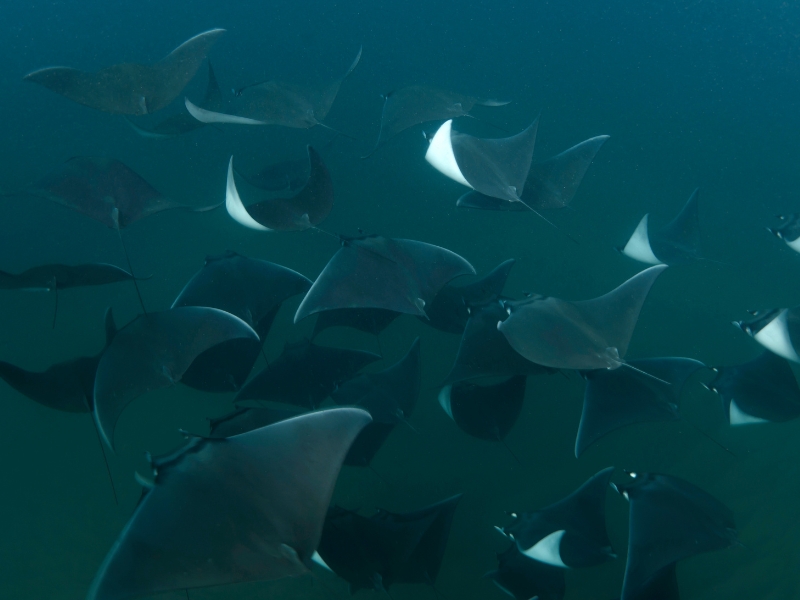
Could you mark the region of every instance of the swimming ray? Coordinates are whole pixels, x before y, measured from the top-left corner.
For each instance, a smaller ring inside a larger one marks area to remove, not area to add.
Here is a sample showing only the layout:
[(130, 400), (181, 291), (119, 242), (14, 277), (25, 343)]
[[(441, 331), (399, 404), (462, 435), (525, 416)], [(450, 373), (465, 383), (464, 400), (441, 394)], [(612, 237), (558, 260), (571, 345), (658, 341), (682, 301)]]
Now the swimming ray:
[(734, 426), (765, 422), (783, 422), (800, 417), (800, 387), (787, 360), (769, 351), (765, 351), (756, 358), (740, 365), (714, 368), (717, 376), (704, 387), (720, 395), (724, 413), (729, 424)]
[(628, 554), (622, 591), (621, 600), (637, 600), (647, 597), (642, 594), (642, 589), (651, 587), (654, 582), (669, 582), (672, 575), (668, 570), (673, 569), (676, 562), (698, 554), (731, 547), (736, 543), (736, 532), (733, 513), (718, 500), (699, 488), (679, 478), (667, 475), (650, 473), (630, 473), (627, 483), (612, 486), (630, 502)]
[(450, 333), (463, 334), (472, 307), (482, 305), (500, 299), (509, 274), (516, 261), (511, 259), (503, 262), (490, 272), (475, 282), (459, 286), (452, 284), (447, 284), (441, 288), (432, 301), (426, 308), (427, 319), (419, 317), (423, 321), (435, 328)]
[(543, 162), (532, 164), (527, 176), (524, 189), (520, 196), (521, 203), (485, 195), (475, 191), (469, 192), (458, 198), (457, 207), (490, 210), (507, 211), (546, 210), (563, 208), (569, 205), (576, 193), (585, 174), (602, 145), (611, 136), (603, 135), (588, 139)]
[(361, 369), (374, 361), (379, 360), (380, 356), (369, 352), (316, 345), (305, 339), (293, 344), (286, 344), (281, 355), (243, 386), (236, 397), (236, 401), (251, 400), (260, 400), (287, 403), (309, 409), (317, 408), (341, 383), (351, 378)]
[(207, 257), (203, 268), (195, 274), (172, 304), (172, 308), (186, 306), (205, 306), (222, 310), (240, 318), (257, 333), (259, 340), (237, 339), (227, 341), (208, 349), (197, 357), (183, 375), (181, 382), (193, 388), (213, 392), (238, 391), (247, 379), (256, 361), (279, 308), (284, 301), (293, 296), (306, 293), (311, 285), (311, 281), (302, 275), (288, 268), (266, 261), (246, 257), (228, 250), (224, 255)]
[(487, 572), (484, 577), (491, 579), (500, 590), (517, 600), (530, 600), (534, 598), (541, 600), (562, 600), (565, 595), (566, 582), (564, 569), (551, 566), (536, 560), (530, 559), (520, 552), (516, 544), (512, 544), (507, 550), (497, 555), (499, 564), (497, 569)]
[(329, 172), (318, 152), (311, 147), (307, 146), (310, 174), (304, 186), (293, 196), (272, 198), (244, 206), (236, 186), (233, 165), (233, 157), (231, 157), (228, 168), (226, 188), (226, 208), (231, 217), (245, 227), (262, 231), (302, 231), (319, 225), (328, 215), (333, 208), (334, 198), (333, 183)]
[(223, 440), (195, 437), (175, 453), (152, 461), (155, 482), (143, 496), (130, 519), (104, 561), (90, 587), (88, 600), (123, 600), (171, 590), (183, 590), (300, 575), (308, 571), (321, 536), (324, 519), (345, 454), (355, 436), (369, 421), (369, 414), (355, 408), (340, 408), (304, 415)]
[(503, 533), (515, 542), (521, 553), (529, 558), (554, 566), (564, 568), (578, 568), (594, 566), (616, 558), (607, 534), (605, 522), (605, 497), (614, 468), (610, 467), (597, 473), (570, 495), (555, 503), (537, 511), (512, 513), (513, 523), (501, 529)]
[(383, 95), (384, 104), (382, 111), (379, 135), (374, 148), (364, 158), (370, 156), (396, 135), (413, 126), (431, 121), (452, 119), (468, 115), (474, 106), (478, 105), (494, 107), (506, 105), (510, 102), (491, 100), (483, 100), (470, 96), (422, 85), (411, 85)]
[(516, 351), (532, 362), (552, 368), (585, 370), (618, 368), (624, 364), (624, 358), (643, 304), (655, 279), (668, 267), (659, 264), (644, 270), (607, 294), (590, 300), (572, 302), (550, 297), (535, 296), (521, 301), (505, 303), (511, 313), (507, 319), (498, 323), (497, 327)]
[[(187, 112), (181, 112), (166, 118), (150, 127), (138, 124), (133, 120), (127, 117), (125, 119), (135, 132), (145, 138), (160, 139), (169, 139), (192, 132), (205, 126), (205, 124), (197, 120)], [(210, 61), (208, 61), (208, 80), (205, 94), (201, 107), (212, 110), (218, 110), (222, 107), (223, 99), (220, 87)]]
[(648, 214), (644, 216), (633, 234), (624, 247), (618, 248), (621, 253), (641, 262), (656, 265), (660, 264), (675, 265), (701, 259), (699, 213), (698, 202), (699, 188), (697, 188), (676, 217), (659, 231), (651, 235), (648, 228)]
[(147, 65), (132, 63), (117, 64), (92, 73), (65, 67), (51, 67), (35, 71), (25, 76), (24, 80), (37, 83), (75, 102), (109, 113), (128, 115), (143, 115), (153, 113), (165, 107), (176, 98), (196, 73), (214, 43), (224, 33), (225, 29), (213, 29), (192, 37), (155, 64)]
[(415, 315), (425, 315), (425, 308), (443, 286), (457, 276), (476, 273), (471, 265), (459, 255), (440, 247), (422, 242), (370, 235), (354, 238), (342, 238), (342, 246), (325, 267), (301, 303), (295, 315), (295, 323), (310, 315), (328, 310), (348, 308), (374, 308)]
[(360, 47), (358, 54), (345, 74), (334, 82), (323, 86), (307, 86), (278, 81), (267, 81), (243, 87), (236, 91), (236, 97), (228, 113), (202, 109), (185, 98), (186, 108), (193, 117), (204, 123), (226, 123), (248, 125), (278, 125), (293, 128), (307, 129), (317, 125), (326, 127), (323, 123), (344, 81), (358, 65), (363, 51)]
[(517, 375), (497, 384), (481, 385), (461, 381), (446, 385), (439, 393), (438, 400), (443, 409), (462, 431), (476, 438), (492, 441), (502, 441), (509, 432), (520, 415), (525, 395), (526, 377)]
[(94, 384), (94, 415), (101, 434), (109, 447), (114, 448), (114, 431), (118, 418), (129, 403), (145, 393), (173, 385), (179, 381), (195, 359), (203, 352), (216, 345), (232, 339), (247, 338), (257, 341), (258, 337), (251, 327), (237, 317), (216, 308), (186, 306), (139, 316), (119, 331), (100, 359)]
[(678, 407), (680, 396), (688, 378), (701, 369), (705, 368), (704, 364), (693, 359), (669, 357), (631, 360), (629, 364), (637, 369), (595, 370), (584, 373), (587, 380), (582, 414), (575, 444), (575, 456), (580, 457), (590, 445), (615, 430), (635, 423), (655, 421), (673, 421), (681, 418)]
[(778, 215), (777, 218), (781, 220), (782, 224), (776, 228), (765, 228), (772, 234), (781, 239), (793, 250), (800, 252), (800, 213), (793, 213), (785, 215)]
[(345, 460), (346, 465), (367, 466), (383, 444), (397, 424), (404, 423), (411, 417), (420, 393), (421, 371), (420, 342), (418, 337), (405, 356), (396, 363), (381, 371), (363, 374), (343, 382), (331, 394), (332, 400), (339, 405), (352, 405), (363, 409), (370, 413), (373, 421), (363, 429), (352, 445)]
[(366, 308), (340, 308), (317, 313), (312, 339), (316, 337), (321, 331), (331, 327), (348, 327), (377, 336), (397, 318), (401, 313), (384, 309)]
[(286, 408), (238, 406), (233, 412), (209, 420), (210, 431), (209, 438), (228, 438), (295, 417), (301, 414), (300, 410)]
[(739, 328), (768, 350), (794, 363), (800, 363), (800, 313), (800, 307), (753, 311), (754, 318), (749, 321), (734, 321), (733, 324)]

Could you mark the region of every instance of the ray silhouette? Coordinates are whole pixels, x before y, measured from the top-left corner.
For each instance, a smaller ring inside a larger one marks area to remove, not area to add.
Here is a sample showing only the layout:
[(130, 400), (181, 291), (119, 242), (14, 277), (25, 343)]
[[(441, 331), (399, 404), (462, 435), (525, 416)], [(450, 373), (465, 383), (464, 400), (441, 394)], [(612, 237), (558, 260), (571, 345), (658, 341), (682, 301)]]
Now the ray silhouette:
[(241, 319), (257, 333), (259, 339), (236, 339), (225, 342), (208, 349), (197, 357), (183, 375), (181, 382), (193, 388), (213, 392), (238, 391), (247, 379), (260, 353), (265, 339), (282, 302), (293, 296), (306, 293), (312, 282), (302, 275), (290, 269), (267, 261), (249, 258), (228, 250), (224, 255), (206, 258), (205, 265), (187, 284), (173, 303), (172, 308), (186, 306), (205, 306), (220, 309)]
[(498, 323), (498, 328), (513, 348), (525, 358), (535, 363), (553, 368), (587, 370), (608, 368), (613, 369), (624, 365), (624, 358), (643, 304), (653, 283), (667, 266), (659, 265), (642, 271), (612, 291), (600, 297), (585, 301), (571, 302), (551, 297), (535, 296), (521, 301), (505, 303), (511, 312), (507, 320)]
[(734, 321), (733, 324), (739, 328), (768, 350), (794, 363), (800, 363), (800, 307), (773, 309), (756, 311), (752, 313), (754, 318), (748, 321)]
[(331, 327), (349, 327), (378, 337), (380, 333), (394, 321), (401, 313), (384, 309), (374, 308), (340, 308), (317, 313), (312, 339), (324, 330)]
[(440, 391), (438, 399), (443, 409), (462, 431), (476, 438), (492, 441), (502, 441), (512, 428), (520, 414), (525, 396), (526, 378), (522, 376), (515, 376), (496, 384), (480, 385), (470, 382), (457, 382), (447, 385)]
[(87, 596), (88, 600), (123, 600), (171, 590), (184, 590), (252, 581), (272, 580), (307, 573), (319, 542), (325, 516), (343, 460), (351, 441), (369, 421), (369, 414), (355, 408), (342, 408), (303, 415), (224, 440), (196, 438), (172, 454), (153, 461), (154, 480), (96, 574)]
[(541, 600), (562, 600), (565, 595), (566, 582), (564, 569), (552, 566), (527, 557), (519, 551), (516, 544), (512, 544), (507, 550), (497, 555), (499, 564), (497, 569), (488, 572), (483, 576), (493, 581), (498, 588), (516, 600), (530, 600), (534, 598)]
[(228, 438), (301, 415), (301, 411), (296, 409), (269, 407), (252, 407), (238, 406), (233, 412), (209, 420), (210, 431), (209, 438)]
[(777, 218), (781, 220), (781, 225), (776, 228), (765, 228), (771, 233), (786, 243), (793, 250), (800, 252), (800, 213), (793, 213), (785, 215), (777, 215)]
[(51, 67), (35, 71), (25, 76), (24, 80), (37, 83), (75, 102), (109, 113), (128, 115), (141, 115), (150, 114), (162, 109), (175, 99), (194, 76), (214, 43), (224, 33), (225, 29), (213, 29), (197, 35), (186, 41), (168, 55), (153, 65), (130, 63), (117, 64), (92, 73), (66, 67)]

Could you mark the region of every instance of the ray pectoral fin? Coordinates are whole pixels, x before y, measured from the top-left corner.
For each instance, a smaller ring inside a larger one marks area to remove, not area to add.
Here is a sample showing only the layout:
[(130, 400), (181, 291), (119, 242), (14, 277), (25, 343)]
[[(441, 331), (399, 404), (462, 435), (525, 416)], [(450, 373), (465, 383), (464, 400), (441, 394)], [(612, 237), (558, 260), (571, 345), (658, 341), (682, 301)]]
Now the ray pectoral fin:
[(266, 122), (239, 116), (216, 112), (198, 107), (187, 98), (185, 98), (185, 106), (190, 115), (199, 121), (206, 124), (221, 123), (226, 123), (246, 125), (266, 125)]
[(471, 188), (473, 187), (467, 180), (462, 173), (456, 160), (453, 150), (451, 138), (452, 120), (448, 120), (439, 128), (431, 140), (430, 144), (425, 156), (426, 161), (443, 174), (457, 182)]
[(654, 254), (650, 244), (648, 230), (648, 222), (649, 214), (646, 214), (641, 220), (636, 229), (626, 244), (621, 250), (621, 253), (635, 260), (649, 264), (655, 265), (664, 264)]
[(257, 222), (249, 213), (243, 204), (239, 195), (235, 182), (233, 168), (233, 157), (230, 158), (228, 169), (227, 176), (225, 205), (228, 213), (235, 221), (248, 228), (260, 231), (270, 231), (270, 229)]
[(523, 554), (534, 560), (557, 567), (568, 568), (561, 559), (560, 552), (560, 547), (561, 541), (567, 531), (559, 530), (548, 535), (527, 549), (519, 548)]

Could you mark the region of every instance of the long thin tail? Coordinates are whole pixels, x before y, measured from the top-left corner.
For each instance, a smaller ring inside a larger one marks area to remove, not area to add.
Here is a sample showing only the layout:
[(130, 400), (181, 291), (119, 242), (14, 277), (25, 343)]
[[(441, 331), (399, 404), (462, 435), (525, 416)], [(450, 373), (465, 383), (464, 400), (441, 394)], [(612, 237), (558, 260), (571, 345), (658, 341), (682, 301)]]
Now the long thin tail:
[(735, 458), (739, 458), (736, 454), (720, 442), (703, 430), (698, 426), (684, 419), (684, 421), (691, 427), (704, 437), (710, 441)]
[(115, 503), (118, 507), (118, 497), (105, 450), (96, 422), (92, 414), (90, 412), (90, 417), (95, 431), (97, 440), (100, 448), (104, 463), (108, 476), (111, 488)]
[(498, 439), (505, 448), (507, 450), (520, 466), (522, 466), (522, 463), (518, 456), (513, 452), (504, 439), (500, 438), (498, 438)]
[(52, 323), (52, 329), (55, 329), (58, 311), (59, 299), (58, 288), (57, 281), (53, 290), (55, 295), (54, 306), (53, 318)]
[(630, 369), (640, 374), (659, 382), (669, 386), (673, 385), (670, 382), (663, 380), (653, 375), (635, 367), (623, 361), (618, 361), (618, 364), (623, 367)]
[(120, 229), (118, 226), (116, 229), (123, 251), (132, 280), (134, 286), (144, 315), (147, 315), (147, 311), (138, 285), (137, 279), (133, 271), (132, 266), (126, 246)]
[(526, 203), (521, 200), (518, 200), (520, 203), (552, 227), (564, 235), (577, 245), (581, 245), (575, 238), (565, 231), (560, 228)]

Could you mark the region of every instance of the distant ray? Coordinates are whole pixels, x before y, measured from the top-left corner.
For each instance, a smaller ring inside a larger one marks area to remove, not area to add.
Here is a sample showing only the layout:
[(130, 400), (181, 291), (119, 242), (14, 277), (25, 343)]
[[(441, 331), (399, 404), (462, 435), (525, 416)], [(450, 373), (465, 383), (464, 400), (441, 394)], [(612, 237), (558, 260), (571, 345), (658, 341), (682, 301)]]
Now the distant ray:
[(555, 372), (554, 370), (534, 363), (524, 358), (512, 348), (502, 333), (498, 329), (498, 322), (507, 319), (508, 313), (499, 301), (490, 303), (485, 306), (472, 308), (461, 341), (453, 367), (443, 383), (447, 385), (455, 382), (484, 377), (505, 377), (517, 375), (535, 375)]
[(503, 533), (516, 542), (518, 548), (525, 556), (553, 566), (565, 568), (577, 568), (594, 566), (616, 558), (607, 534), (605, 522), (605, 500), (613, 470), (612, 466), (597, 473), (571, 494), (558, 502), (537, 511), (512, 514), (513, 522), (502, 529)]
[(614, 369), (623, 365), (625, 355), (643, 304), (655, 280), (668, 267), (661, 265), (646, 269), (605, 295), (589, 300), (573, 302), (550, 297), (533, 297), (517, 302), (505, 303), (511, 309), (509, 318), (498, 323), (498, 328), (515, 350), (532, 362), (553, 368), (587, 370), (608, 368)]
[(395, 239), (372, 235), (355, 238), (344, 238), (340, 249), (327, 264), (300, 305), (295, 316), (295, 322), (318, 312), (347, 308), (375, 308), (415, 315), (426, 315), (425, 308), (443, 286), (457, 276), (474, 273), (472, 266), (459, 255), (438, 246), (412, 240)]
[(436, 169), (451, 179), (487, 196), (511, 202), (520, 202), (531, 164), (538, 125), (538, 117), (529, 127), (520, 133), (506, 138), (485, 139), (451, 131), (452, 120), (445, 122), (431, 139), (425, 158)]
[(209, 438), (228, 438), (298, 416), (302, 412), (295, 409), (267, 407), (237, 407), (234, 411), (220, 417), (209, 420), (210, 429)]
[(345, 74), (334, 82), (321, 86), (306, 86), (277, 81), (268, 81), (247, 86), (237, 90), (235, 99), (228, 113), (202, 109), (193, 104), (187, 97), (185, 101), (186, 106), (192, 116), (203, 123), (228, 123), (250, 125), (279, 125), (292, 128), (308, 129), (316, 125), (322, 125), (336, 97), (343, 82), (352, 72), (360, 60), (362, 51), (360, 48), (357, 56)]
[(672, 265), (681, 264), (701, 258), (698, 199), (699, 187), (692, 194), (678, 215), (658, 232), (650, 234), (648, 227), (648, 214), (643, 217), (634, 233), (624, 247), (618, 248), (620, 252), (636, 260), (649, 264), (663, 264)]
[(102, 158), (76, 157), (69, 160), (28, 188), (23, 192), (49, 200), (92, 218), (113, 229), (122, 229), (144, 218), (165, 210), (178, 209), (200, 212), (211, 210), (219, 205), (196, 208), (178, 203), (164, 196), (140, 176), (118, 160)]
[(584, 373), (587, 380), (582, 414), (575, 445), (575, 456), (580, 457), (590, 445), (614, 430), (634, 423), (654, 421), (670, 421), (680, 419), (678, 405), (681, 393), (688, 378), (706, 365), (693, 359), (669, 357), (631, 360), (628, 364), (636, 369), (596, 370)]
[(562, 600), (565, 595), (566, 582), (564, 570), (529, 558), (520, 552), (515, 543), (511, 545), (507, 550), (497, 555), (499, 564), (497, 569), (488, 572), (483, 576), (492, 580), (498, 588), (516, 600), (530, 600), (535, 597), (541, 600)]
[(195, 438), (175, 453), (153, 461), (154, 485), (146, 492), (89, 587), (88, 600), (124, 600), (172, 590), (183, 590), (300, 575), (308, 571), (321, 536), (324, 519), (344, 457), (352, 440), (369, 420), (368, 414), (358, 409), (340, 408), (301, 416), (224, 440)]
[(323, 311), (318, 313), (311, 339), (316, 337), (321, 331), (331, 327), (350, 327), (377, 336), (397, 318), (401, 313), (384, 309), (362, 308), (344, 308)]
[(752, 337), (761, 345), (772, 352), (792, 362), (800, 363), (800, 313), (800, 307), (775, 309), (756, 311), (752, 320), (748, 321), (734, 321), (733, 324)]
[(520, 414), (525, 396), (526, 378), (522, 376), (515, 376), (498, 384), (480, 385), (469, 382), (457, 382), (445, 386), (439, 393), (439, 402), (443, 409), (459, 428), (473, 437), (491, 441), (502, 441), (512, 428)]
[[(667, 475), (648, 473), (631, 473), (628, 482), (614, 486), (630, 503), (628, 554), (621, 600), (644, 600), (659, 597), (652, 595), (643, 595), (641, 590), (652, 587), (655, 581), (669, 588), (674, 575), (668, 571), (680, 560), (702, 553), (732, 547), (737, 541), (733, 514), (726, 506), (699, 488), (681, 479)], [(661, 598), (675, 597), (665, 595)]]
[(196, 358), (181, 379), (182, 383), (201, 390), (215, 392), (238, 391), (247, 379), (260, 353), (275, 316), (282, 303), (290, 297), (307, 292), (312, 282), (302, 275), (288, 268), (266, 261), (243, 256), (228, 250), (224, 255), (207, 257), (204, 266), (186, 285), (174, 302), (172, 308), (184, 306), (207, 306), (225, 311), (241, 319), (258, 334), (259, 340), (237, 339), (222, 343), (204, 352)]
[(104, 285), (132, 279), (132, 275), (126, 271), (111, 264), (99, 263), (90, 263), (77, 265), (51, 264), (33, 267), (17, 274), (0, 271), (0, 289), (35, 290), (50, 290), (90, 286)]
[(235, 400), (261, 400), (287, 403), (309, 409), (317, 408), (340, 384), (354, 376), (360, 369), (377, 360), (381, 357), (369, 352), (322, 346), (304, 340), (293, 344), (286, 344), (281, 355), (253, 378), (240, 391)]
[(141, 315), (119, 331), (100, 359), (94, 384), (94, 414), (101, 433), (110, 447), (114, 448), (114, 431), (118, 418), (129, 403), (145, 393), (173, 385), (179, 381), (195, 359), (209, 348), (232, 339), (245, 338), (258, 340), (257, 334), (241, 319), (218, 309), (205, 307), (180, 307), (164, 311)]
[(800, 417), (800, 388), (789, 364), (785, 359), (766, 350), (755, 359), (737, 366), (713, 368), (717, 375), (706, 387), (719, 395), (726, 418), (731, 426), (763, 422), (783, 422)]
[(465, 285), (447, 284), (437, 293), (433, 300), (426, 308), (427, 319), (421, 316), (420, 319), (437, 329), (450, 333), (462, 334), (466, 326), (472, 307), (483, 305), (489, 302), (499, 300), (502, 296), (503, 289), (511, 269), (517, 261), (510, 259), (503, 262), (490, 272), (478, 280)]
[(419, 396), (421, 381), (421, 363), (419, 338), (417, 338), (407, 353), (400, 361), (381, 371), (363, 374), (342, 383), (332, 392), (331, 397), (336, 404), (357, 406), (369, 412), (373, 421), (363, 429), (352, 445), (345, 460), (345, 464), (357, 466), (367, 466), (397, 424), (406, 423), (412, 414)]
[(112, 341), (117, 331), (110, 307), (105, 314), (105, 346), (97, 355), (89, 357), (81, 357), (54, 364), (44, 371), (40, 372), (29, 371), (7, 362), (0, 361), (0, 377), (10, 386), (26, 397), (46, 407), (65, 412), (80, 413), (92, 412), (93, 405), (93, 388), (98, 364), (104, 351)]
[(793, 250), (800, 252), (800, 213), (793, 213), (785, 215), (778, 215), (777, 218), (781, 220), (782, 224), (776, 228), (767, 228), (768, 231), (786, 243)]
[(421, 85), (411, 85), (383, 95), (384, 102), (378, 139), (373, 149), (367, 156), (371, 155), (396, 135), (413, 126), (431, 121), (452, 119), (468, 115), (474, 106), (479, 105), (496, 107), (505, 105), (510, 102), (487, 100)]
[(524, 189), (520, 197), (522, 202), (510, 202), (506, 200), (485, 195), (475, 191), (469, 192), (460, 197), (457, 202), (457, 207), (504, 211), (515, 211), (560, 209), (569, 205), (576, 193), (585, 174), (599, 149), (610, 136), (603, 135), (588, 139), (543, 162), (532, 164), (527, 176)]
[[(134, 130), (140, 135), (147, 138), (162, 139), (172, 138), (189, 133), (205, 126), (205, 124), (197, 120), (186, 111), (168, 117), (150, 127), (145, 127), (126, 117), (126, 120)], [(212, 110), (220, 110), (223, 102), (222, 93), (210, 61), (208, 61), (208, 80), (205, 94), (201, 107)]]
[(25, 80), (37, 83), (75, 102), (106, 112), (128, 115), (143, 115), (153, 113), (165, 107), (177, 97), (195, 74), (214, 42), (224, 33), (225, 29), (214, 29), (195, 36), (182, 44), (163, 59), (152, 65), (129, 63), (118, 64), (90, 73), (66, 67), (52, 67), (35, 71), (25, 76)]
[(334, 193), (331, 176), (320, 155), (312, 147), (307, 146), (310, 174), (305, 184), (293, 196), (272, 198), (244, 206), (235, 183), (232, 156), (229, 163), (226, 188), (226, 208), (231, 217), (245, 227), (263, 231), (302, 231), (319, 225), (329, 214), (333, 207)]

